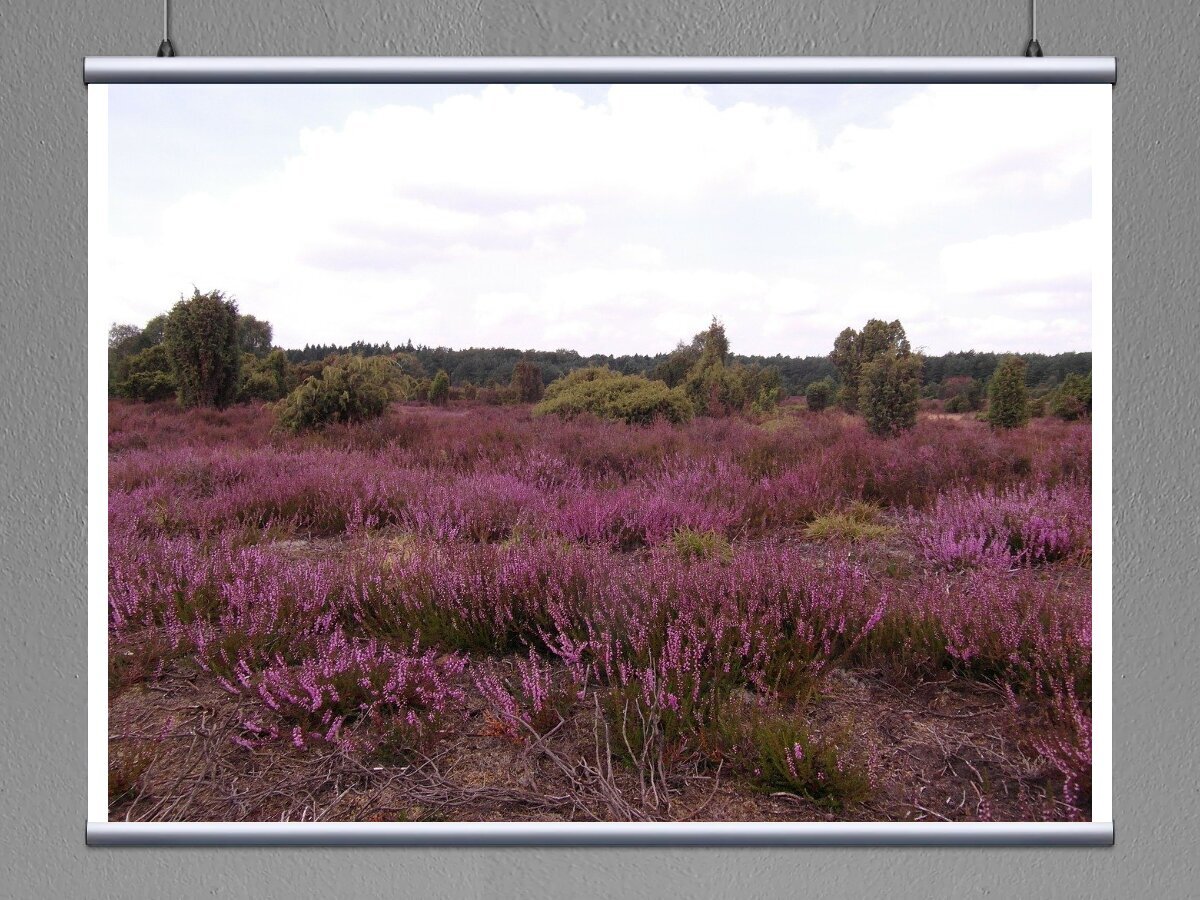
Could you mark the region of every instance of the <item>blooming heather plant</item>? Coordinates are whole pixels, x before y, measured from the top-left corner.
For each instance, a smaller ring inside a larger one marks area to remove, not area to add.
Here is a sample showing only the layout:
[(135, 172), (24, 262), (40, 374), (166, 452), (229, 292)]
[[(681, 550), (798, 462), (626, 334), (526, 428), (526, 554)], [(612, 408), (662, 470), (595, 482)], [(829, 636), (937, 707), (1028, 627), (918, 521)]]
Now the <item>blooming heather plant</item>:
[(461, 656), (440, 657), (433, 649), (421, 653), (415, 645), (405, 651), (371, 640), (353, 640), (339, 630), (322, 638), (298, 664), (289, 664), (280, 653), (263, 665), (260, 658), (240, 656), (233, 663), (233, 679), (218, 674), (217, 682), (229, 692), (252, 697), (282, 720), (282, 731), (298, 748), (314, 741), (334, 744), (345, 749), (374, 750), (385, 744), (392, 750), (417, 744), (428, 730), (435, 730), (440, 719), (462, 703), (463, 692), (452, 683), (466, 664)]
[(877, 765), (873, 751), (856, 751), (849, 746), (850, 736), (844, 733), (836, 740), (817, 739), (803, 725), (783, 719), (762, 719), (747, 726), (746, 740), (751, 751), (742, 764), (749, 767), (751, 780), (763, 790), (788, 792), (805, 797), (820, 805), (842, 810), (865, 800), (872, 791), (871, 769)]
[[(974, 421), (925, 420), (893, 441), (872, 438), (860, 421), (838, 413), (794, 416), (786, 406), (764, 426), (736, 418), (633, 427), (617, 422), (531, 418), (526, 407), (449, 410), (393, 406), (380, 420), (300, 435), (272, 434), (268, 411), (244, 406), (221, 411), (116, 403), (110, 408), (109, 589), (110, 672), (114, 693), (189, 661), (248, 705), (240, 744), (333, 744), (356, 752), (395, 753), (436, 738), (461, 712), (466, 691), (475, 691), (508, 734), (547, 733), (589, 693), (600, 703), (617, 754), (640, 766), (648, 747), (661, 760), (722, 761), (739, 777), (832, 804), (856, 802), (864, 750), (841, 738), (827, 747), (804, 736), (802, 713), (832, 666), (870, 665), (901, 678), (941, 671), (1000, 680), (1049, 723), (1035, 748), (1064, 782), (1064, 803), (1086, 807), (1091, 625), (1086, 555), (1090, 544), (1090, 438), (1087, 424), (1040, 420), (1014, 431), (996, 431)], [(899, 529), (883, 546), (841, 541), (862, 524)], [(748, 705), (765, 725), (756, 738), (738, 717)]]
[(999, 491), (955, 490), (939, 496), (928, 513), (913, 512), (910, 516), (914, 536), (926, 560), (944, 568), (953, 570), (976, 566), (1001, 567), (1012, 565), (1036, 565), (1058, 560), (1090, 548), (1090, 486), (1070, 482), (1051, 489), (1044, 485), (1026, 486)]

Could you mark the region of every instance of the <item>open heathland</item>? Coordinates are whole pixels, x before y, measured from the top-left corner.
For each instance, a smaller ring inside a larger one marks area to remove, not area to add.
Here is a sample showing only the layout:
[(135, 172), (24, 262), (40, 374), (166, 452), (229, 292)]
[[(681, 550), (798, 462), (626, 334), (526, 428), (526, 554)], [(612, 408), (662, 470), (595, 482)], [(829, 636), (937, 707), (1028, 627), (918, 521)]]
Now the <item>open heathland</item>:
[(794, 400), (766, 413), (644, 425), (588, 417), (533, 416), (530, 405), (391, 404), (381, 418), (296, 434), (280, 430), (268, 405), (192, 409), (112, 400), (109, 410), (109, 657), (110, 817), (114, 820), (1064, 820), (1090, 817), (1091, 423), (1042, 418), (1007, 431), (968, 415), (919, 416), (915, 428), (885, 439), (836, 407), (813, 413)]

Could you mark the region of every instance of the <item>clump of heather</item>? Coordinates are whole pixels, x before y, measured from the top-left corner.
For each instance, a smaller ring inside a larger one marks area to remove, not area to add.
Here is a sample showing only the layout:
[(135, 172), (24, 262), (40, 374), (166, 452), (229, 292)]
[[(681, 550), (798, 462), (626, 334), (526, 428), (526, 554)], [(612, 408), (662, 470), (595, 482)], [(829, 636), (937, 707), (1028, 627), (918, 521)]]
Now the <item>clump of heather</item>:
[(1061, 798), (1070, 818), (1086, 821), (1090, 816), (1092, 777), (1091, 777), (1092, 721), (1089, 704), (1081, 703), (1071, 683), (1053, 684), (1052, 725), (1050, 732), (1032, 739), (1032, 746), (1050, 768), (1063, 779)]
[(915, 540), (926, 560), (943, 568), (955, 570), (971, 567), (1006, 567), (1014, 565), (1037, 565), (1056, 561), (1090, 548), (1091, 522), (1090, 485), (1073, 482), (1067, 482), (1052, 488), (1042, 484), (1032, 486), (1024, 485), (999, 491), (959, 489), (940, 495), (928, 512), (912, 512), (909, 520)]
[(817, 738), (803, 724), (784, 719), (762, 718), (746, 726), (740, 738), (747, 752), (741, 763), (754, 784), (768, 792), (782, 791), (802, 796), (819, 805), (844, 810), (870, 797), (873, 786), (873, 770), (879, 765), (873, 750), (854, 747), (851, 736), (843, 732), (837, 739)]
[(373, 750), (385, 743), (415, 746), (428, 731), (435, 730), (440, 720), (461, 704), (464, 694), (454, 683), (466, 662), (460, 656), (441, 656), (435, 650), (400, 649), (372, 640), (354, 640), (338, 629), (315, 644), (310, 655), (292, 665), (279, 654), (263, 665), (259, 659), (242, 657), (233, 661), (233, 678), (217, 675), (217, 682), (229, 692), (250, 697), (278, 716), (281, 725), (274, 734), (283, 734), (299, 748), (318, 741), (348, 749)]
[(515, 739), (524, 739), (534, 735), (544, 735), (562, 723), (573, 705), (585, 696), (586, 683), (567, 676), (558, 676), (549, 662), (543, 660), (531, 649), (528, 656), (517, 660), (515, 677), (507, 678), (501, 675), (496, 665), (480, 664), (472, 668), (474, 684), (484, 698), (502, 731)]
[(950, 669), (966, 675), (990, 678), (1000, 677), (1022, 691), (1044, 697), (1052, 696), (1051, 682), (1066, 680), (1080, 687), (1090, 682), (1091, 634), (1090, 597), (1065, 582), (1036, 569), (1006, 571), (979, 569), (959, 574), (940, 572), (927, 575), (905, 593), (896, 595), (884, 617), (859, 649), (862, 659), (902, 672), (919, 673)]

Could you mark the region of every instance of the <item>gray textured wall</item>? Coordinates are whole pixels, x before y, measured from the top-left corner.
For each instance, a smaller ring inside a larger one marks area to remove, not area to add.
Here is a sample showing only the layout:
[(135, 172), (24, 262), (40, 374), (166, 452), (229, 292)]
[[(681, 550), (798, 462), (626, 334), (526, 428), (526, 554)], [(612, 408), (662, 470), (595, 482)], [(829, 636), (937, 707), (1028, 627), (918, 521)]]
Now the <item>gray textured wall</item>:
[[(82, 56), (148, 54), (158, 45), (157, 0), (7, 0), (0, 8), (0, 584), (4, 592), (0, 624), (0, 798), (0, 895), (69, 897), (248, 896), (805, 896), (1195, 896), (1197, 815), (1196, 516), (1189, 504), (1200, 487), (1193, 456), (1197, 402), (1192, 369), (1200, 326), (1200, 108), (1195, 51), (1200, 42), (1200, 3), (1188, 0), (1043, 0), (1039, 32), (1049, 54), (1116, 56), (1114, 195), (1115, 317), (1115, 848), (1102, 850), (350, 850), (117, 851), (85, 849), (85, 555), (86, 95), (80, 78)], [(1020, 53), (1025, 29), (1026, 0), (411, 0), (395, 3), (366, 0), (175, 0), (174, 30), (178, 52), (190, 55), (574, 55), (986, 55)]]

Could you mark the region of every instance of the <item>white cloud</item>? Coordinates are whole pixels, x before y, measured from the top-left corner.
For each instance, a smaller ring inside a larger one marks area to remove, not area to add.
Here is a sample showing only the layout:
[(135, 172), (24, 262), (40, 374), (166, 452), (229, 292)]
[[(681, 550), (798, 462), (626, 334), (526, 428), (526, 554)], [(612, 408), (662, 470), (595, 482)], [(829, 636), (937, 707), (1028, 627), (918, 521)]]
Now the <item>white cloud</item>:
[[(975, 315), (950, 328), (945, 301), (989, 295), (1041, 317), (1048, 331), (1027, 330), (1022, 340), (1075, 332), (1052, 324), (1066, 305), (1075, 313), (1083, 224), (1022, 235), (995, 235), (961, 243), (943, 217), (975, 219), (973, 234), (985, 233), (988, 214), (1012, 220), (1012, 196), (1037, 188), (1039, 216), (1063, 203), (1063, 218), (1079, 218), (1068, 190), (1087, 174), (1089, 127), (1067, 87), (937, 86), (911, 95), (879, 123), (849, 126), (823, 142), (812, 112), (801, 105), (718, 104), (697, 86), (614, 85), (598, 102), (553, 85), (473, 88), (428, 106), (397, 104), (355, 111), (339, 126), (300, 131), (297, 152), (274, 169), (220, 195), (180, 191), (162, 203), (158, 219), (112, 240), (114, 320), (145, 321), (192, 287), (219, 287), (239, 298), (246, 310), (273, 322), (282, 345), (366, 339), (467, 345), (572, 346), (584, 352), (657, 352), (702, 328), (714, 313), (725, 319), (736, 349), (748, 352), (823, 352), (839, 329), (874, 316), (925, 324), (928, 337), (912, 339), (957, 348), (990, 333)], [(220, 105), (194, 127), (221, 128)], [(796, 234), (783, 251), (771, 238)]]
[(1028, 295), (1039, 299), (1033, 308), (1039, 308), (1043, 299), (1065, 291), (1086, 291), (1090, 287), (1093, 233), (1091, 222), (1084, 220), (1070, 223), (1056, 228), (1018, 234), (996, 235), (973, 241), (949, 245), (942, 252), (940, 261), (945, 288), (952, 293), (979, 295)]
[(877, 127), (848, 126), (838, 135), (822, 159), (821, 176), (816, 185), (819, 198), (828, 208), (846, 211), (867, 222), (896, 224), (936, 213), (943, 208), (999, 195), (1029, 198), (1030, 202), (1045, 202), (1046, 195), (1062, 190), (1089, 168), (1091, 156), (1090, 121), (1071, 112), (1072, 86), (1043, 85), (1027, 86), (940, 85), (931, 87), (894, 109), (885, 125)]

